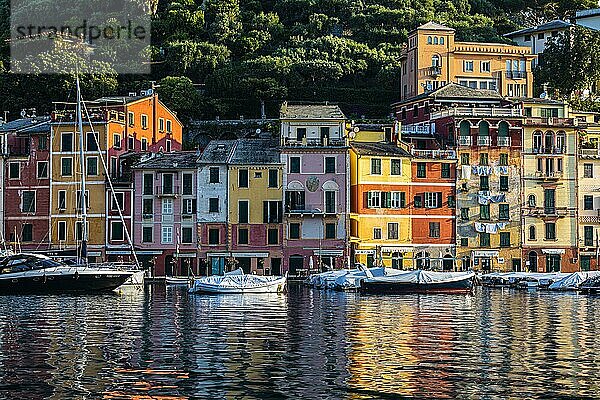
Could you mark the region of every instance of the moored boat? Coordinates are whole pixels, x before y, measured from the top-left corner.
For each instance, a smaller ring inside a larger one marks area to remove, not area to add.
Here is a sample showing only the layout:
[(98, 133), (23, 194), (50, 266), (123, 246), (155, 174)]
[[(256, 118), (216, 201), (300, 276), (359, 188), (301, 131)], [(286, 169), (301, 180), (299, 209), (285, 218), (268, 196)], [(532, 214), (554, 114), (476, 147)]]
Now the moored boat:
[(19, 253), (4, 258), (0, 262), (0, 294), (63, 293), (105, 292), (115, 290), (131, 277), (133, 273), (115, 268), (105, 268), (85, 266), (69, 265), (42, 255), (25, 253)]
[(187, 285), (191, 282), (191, 278), (185, 277), (171, 276), (167, 276), (166, 278), (165, 276), (165, 283), (168, 285)]
[(472, 290), (475, 274), (472, 272), (439, 272), (416, 270), (389, 276), (371, 277), (361, 281), (361, 290), (366, 293), (379, 294), (398, 294), (421, 293), (466, 293)]
[(221, 276), (211, 276), (198, 278), (193, 281), (193, 285), (189, 290), (190, 293), (228, 294), (258, 293), (279, 293), (285, 291), (287, 276), (261, 276), (244, 274), (242, 270), (238, 269)]

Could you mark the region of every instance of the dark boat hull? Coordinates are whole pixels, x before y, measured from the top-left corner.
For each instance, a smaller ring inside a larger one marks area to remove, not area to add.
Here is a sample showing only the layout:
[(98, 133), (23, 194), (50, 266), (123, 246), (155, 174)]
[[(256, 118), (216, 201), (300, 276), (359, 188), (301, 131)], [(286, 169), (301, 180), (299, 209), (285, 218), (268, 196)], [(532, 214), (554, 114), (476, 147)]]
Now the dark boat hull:
[(108, 292), (120, 287), (130, 276), (126, 274), (103, 274), (69, 274), (38, 276), (11, 278), (8, 277), (0, 279), (0, 295), (5, 294), (20, 294), (75, 293)]
[(448, 282), (444, 282), (425, 284), (397, 282), (383, 282), (364, 280), (361, 283), (361, 292), (373, 294), (401, 294), (424, 293), (467, 293), (471, 291), (473, 286), (473, 281), (472, 277), (467, 279)]

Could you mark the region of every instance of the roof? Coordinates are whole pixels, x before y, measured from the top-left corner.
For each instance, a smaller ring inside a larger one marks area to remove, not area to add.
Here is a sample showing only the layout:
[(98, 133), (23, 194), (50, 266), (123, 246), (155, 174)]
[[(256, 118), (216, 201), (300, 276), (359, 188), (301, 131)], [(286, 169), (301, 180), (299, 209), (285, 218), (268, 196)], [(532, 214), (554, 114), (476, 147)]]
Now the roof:
[(416, 28), (416, 30), (440, 30), (453, 32), (455, 31), (454, 29), (438, 23), (431, 21), (428, 22)]
[(283, 119), (346, 119), (346, 117), (338, 106), (325, 104), (321, 105), (317, 104), (309, 104), (305, 105), (295, 104), (288, 104), (284, 102), (281, 107), (280, 112), (280, 118)]
[(230, 164), (280, 164), (279, 140), (275, 139), (238, 139), (232, 156), (230, 160)]
[(389, 123), (356, 123), (352, 126), (354, 127), (358, 127), (361, 131), (373, 131), (375, 132), (382, 131), (387, 127), (392, 127), (395, 125), (391, 122)]
[(204, 163), (227, 163), (232, 151), (235, 147), (236, 141), (234, 140), (211, 140), (203, 151), (198, 163), (206, 164)]
[(576, 12), (576, 19), (591, 17), (598, 15), (600, 15), (600, 8), (596, 8), (594, 9), (580, 10)]
[(351, 146), (358, 154), (365, 155), (397, 156), (404, 157), (411, 157), (410, 153), (393, 143), (385, 142), (352, 142)]
[[(0, 132), (20, 132), (26, 129), (31, 129), (39, 125), (43, 125), (48, 123), (47, 129), (49, 133), (49, 124), (50, 118), (46, 116), (30, 118), (22, 118), (7, 122), (0, 125)], [(32, 130), (30, 133), (34, 133)]]
[(432, 91), (423, 93), (400, 102), (392, 104), (394, 106), (419, 100), (428, 98), (441, 99), (481, 100), (492, 100), (497, 101), (505, 99), (496, 91), (492, 90), (472, 88), (452, 82)]
[(549, 22), (539, 25), (519, 30), (505, 34), (504, 36), (510, 38), (522, 35), (530, 34), (540, 32), (552, 30), (563, 29), (569, 28), (571, 25), (570, 23), (560, 20), (554, 20)]
[(151, 97), (151, 95), (147, 95), (145, 96), (107, 96), (96, 99), (95, 102), (104, 103), (109, 103), (126, 104), (142, 99), (146, 97)]
[(197, 161), (199, 154), (195, 151), (180, 151), (182, 152), (160, 153), (152, 153), (151, 156), (146, 159), (141, 161), (133, 166), (133, 168), (140, 169), (192, 169), (197, 167)]
[(515, 103), (530, 103), (537, 104), (558, 105), (562, 106), (566, 104), (562, 101), (553, 99), (543, 98), (526, 98), (512, 97), (508, 99)]

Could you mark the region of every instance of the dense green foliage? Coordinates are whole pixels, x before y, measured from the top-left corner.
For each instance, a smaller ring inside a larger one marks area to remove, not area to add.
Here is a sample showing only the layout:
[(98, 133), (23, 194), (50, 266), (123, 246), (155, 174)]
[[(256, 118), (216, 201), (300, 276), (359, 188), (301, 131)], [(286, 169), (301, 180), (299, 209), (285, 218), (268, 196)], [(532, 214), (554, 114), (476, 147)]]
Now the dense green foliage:
[[(458, 40), (487, 41), (503, 41), (503, 33), (554, 18), (569, 18), (576, 10), (595, 6), (596, 0), (273, 0), (161, 0), (149, 3), (153, 21), (153, 76), (116, 76), (104, 70), (98, 79), (86, 79), (83, 90), (89, 95), (123, 93), (148, 86), (150, 80), (159, 81), (161, 97), (185, 118), (237, 117), (243, 115), (248, 118), (260, 116), (260, 101), (265, 101), (268, 115), (275, 115), (281, 99), (339, 102), (349, 113), (380, 117), (389, 113), (389, 104), (397, 99), (399, 53), (409, 31), (432, 19), (456, 29)], [(0, 108), (17, 112), (21, 108), (35, 106), (39, 109), (48, 110), (52, 101), (65, 99), (71, 77), (17, 76), (7, 73), (8, 54), (6, 18), (9, 0), (0, 0), (0, 94)]]

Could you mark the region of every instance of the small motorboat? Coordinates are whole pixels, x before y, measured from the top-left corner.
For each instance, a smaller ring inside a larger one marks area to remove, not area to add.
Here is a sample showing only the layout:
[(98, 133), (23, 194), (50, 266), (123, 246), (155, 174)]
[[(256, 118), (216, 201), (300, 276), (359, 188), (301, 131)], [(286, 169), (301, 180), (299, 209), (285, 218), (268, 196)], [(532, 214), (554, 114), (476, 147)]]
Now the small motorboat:
[(245, 274), (241, 268), (237, 270), (227, 273), (222, 276), (211, 276), (194, 279), (193, 283), (188, 292), (193, 293), (228, 294), (259, 293), (279, 293), (285, 291), (287, 276), (262, 276)]
[(5, 257), (0, 262), (0, 294), (45, 293), (65, 293), (104, 292), (111, 291), (122, 285), (132, 276), (132, 272), (115, 268), (83, 265), (71, 265), (39, 254), (19, 253)]
[(187, 277), (167, 276), (166, 278), (165, 276), (165, 283), (168, 285), (187, 285), (191, 282), (191, 278)]
[(422, 293), (466, 293), (472, 290), (475, 272), (438, 272), (419, 270), (415, 270), (388, 276), (370, 277), (361, 281), (361, 290), (366, 293), (379, 294), (399, 294)]
[(587, 279), (579, 285), (579, 288), (578, 288), (581, 293), (588, 294), (599, 294), (600, 292), (600, 276), (595, 276)]

